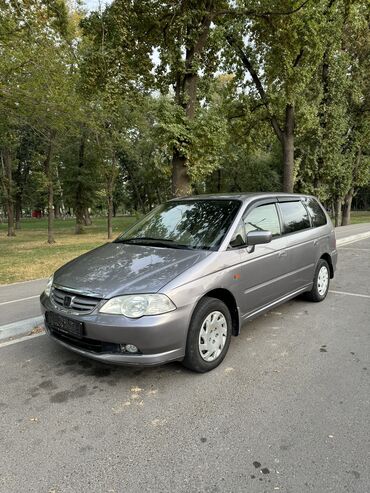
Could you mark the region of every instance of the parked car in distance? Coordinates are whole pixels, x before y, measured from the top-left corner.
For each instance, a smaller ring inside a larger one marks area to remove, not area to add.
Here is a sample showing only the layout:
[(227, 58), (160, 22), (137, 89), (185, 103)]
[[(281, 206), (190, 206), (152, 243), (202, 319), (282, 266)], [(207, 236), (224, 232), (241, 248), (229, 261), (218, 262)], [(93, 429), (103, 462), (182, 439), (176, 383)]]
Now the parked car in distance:
[(177, 360), (196, 372), (206, 372), (219, 365), (227, 353), (232, 335), (237, 336), (244, 323), (278, 305), (303, 293), (312, 301), (321, 302), (326, 296), (336, 268), (337, 256), (335, 233), (329, 217), (315, 197), (295, 194), (246, 193), (207, 195), (173, 199), (155, 209), (111, 243), (99, 247), (71, 261), (56, 271), (40, 298), (47, 333), (62, 345), (78, 353), (104, 362), (131, 365), (155, 365)]

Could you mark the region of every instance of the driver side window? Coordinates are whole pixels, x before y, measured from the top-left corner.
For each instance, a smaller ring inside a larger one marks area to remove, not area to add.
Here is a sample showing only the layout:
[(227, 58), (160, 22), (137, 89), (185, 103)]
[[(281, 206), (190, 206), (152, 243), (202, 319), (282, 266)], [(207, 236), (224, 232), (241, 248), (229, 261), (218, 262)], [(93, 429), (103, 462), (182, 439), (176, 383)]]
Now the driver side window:
[(264, 204), (266, 205), (257, 206), (245, 216), (240, 221), (235, 231), (230, 244), (233, 248), (242, 246), (246, 244), (246, 234), (252, 231), (269, 231), (272, 233), (272, 237), (280, 236), (281, 232), (279, 218), (275, 204)]
[(281, 232), (279, 219), (275, 204), (265, 204), (255, 208), (243, 218), (243, 220), (245, 227), (245, 232), (246, 234), (251, 231), (270, 231), (273, 237), (280, 236)]

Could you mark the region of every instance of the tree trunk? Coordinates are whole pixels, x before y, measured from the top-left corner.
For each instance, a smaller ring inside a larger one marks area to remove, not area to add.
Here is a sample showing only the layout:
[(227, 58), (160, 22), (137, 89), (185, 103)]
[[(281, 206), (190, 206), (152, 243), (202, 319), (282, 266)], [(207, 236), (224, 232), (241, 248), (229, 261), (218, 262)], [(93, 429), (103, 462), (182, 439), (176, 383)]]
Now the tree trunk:
[(55, 217), (61, 218), (65, 221), (66, 212), (64, 202), (64, 197), (62, 185), (60, 181), (59, 172), (59, 168), (57, 165), (55, 170), (56, 176), (56, 183), (60, 192), (59, 200), (58, 201), (58, 205), (55, 209), (56, 216)]
[[(321, 130), (321, 139), (322, 141), (328, 138), (327, 125), (327, 116), (328, 106), (330, 102), (329, 75), (329, 51), (327, 48), (323, 54), (322, 63), (321, 74), (322, 96), (319, 106), (318, 116), (319, 122), (319, 127)], [(318, 148), (319, 154), (317, 160), (317, 167), (313, 179), (314, 191), (317, 192), (321, 184), (323, 175), (325, 177), (325, 158), (323, 154), (325, 146), (321, 146)]]
[(23, 200), (24, 190), (30, 170), (30, 163), (21, 159), (18, 162), (17, 168), (15, 172), (12, 176), (16, 191), (15, 192), (15, 229), (17, 230), (21, 229), (21, 220), (23, 213)]
[(341, 226), (345, 226), (350, 224), (351, 209), (353, 196), (354, 192), (354, 188), (352, 187), (347, 193), (345, 196), (342, 211), (342, 217)]
[(160, 204), (162, 203), (162, 199), (160, 191), (157, 187), (156, 189), (156, 194), (159, 205)]
[[(83, 229), (84, 221), (84, 206), (82, 202), (82, 193), (80, 181), (76, 189), (76, 194), (75, 201), (76, 205), (75, 210), (76, 219), (75, 234), (80, 234), (84, 233), (84, 227)], [(79, 176), (81, 173), (81, 171), (84, 165), (85, 143), (85, 136), (83, 131), (81, 137), (79, 149), (79, 158), (78, 162)]]
[[(187, 35), (189, 40), (194, 40), (186, 47), (185, 54), (185, 69), (184, 73), (178, 72), (176, 80), (175, 95), (176, 103), (184, 110), (186, 118), (189, 122), (194, 119), (197, 100), (198, 74), (198, 69), (195, 62), (205, 49), (208, 41), (212, 16), (213, 7), (211, 2), (209, 6), (210, 10), (202, 18), (200, 27), (196, 28), (189, 23), (187, 27)], [(181, 196), (191, 194), (191, 180), (188, 171), (187, 161), (186, 156), (178, 149), (187, 142), (179, 142), (179, 145), (173, 149), (172, 165), (172, 192), (173, 196)]]
[(283, 192), (293, 193), (294, 183), (294, 109), (293, 105), (289, 104), (286, 107), (285, 124), (285, 128), (283, 134), (282, 144), (283, 148)]
[(76, 223), (75, 230), (75, 234), (83, 234), (84, 232), (84, 217), (82, 209), (80, 207), (76, 207), (75, 213), (76, 217)]
[(1, 160), (3, 176), (3, 180), (4, 194), (6, 202), (6, 206), (8, 221), (8, 231), (7, 236), (11, 237), (15, 236), (14, 219), (14, 211), (13, 190), (12, 167), (12, 158), (9, 149), (6, 148), (2, 150), (1, 156)]
[(107, 208), (107, 229), (108, 239), (112, 239), (113, 235), (113, 229), (112, 220), (114, 209), (113, 197), (115, 188), (115, 184), (119, 173), (119, 169), (117, 165), (116, 157), (114, 151), (112, 153), (111, 165), (106, 167), (106, 186)]
[(222, 172), (221, 168), (218, 168), (217, 171), (217, 192), (219, 193), (221, 192), (222, 176)]
[(16, 195), (15, 220), (15, 228), (16, 230), (20, 230), (21, 228), (21, 223), (20, 223), (22, 212), (22, 207), (21, 200), (18, 193)]
[(53, 188), (53, 184), (49, 182), (48, 189), (48, 243), (51, 244), (55, 243), (53, 227), (54, 219), (53, 197), (54, 193)]
[(89, 210), (88, 208), (85, 208), (84, 217), (84, 222), (85, 226), (91, 226), (92, 224), (92, 222)]
[(137, 211), (140, 205), (141, 210), (145, 213), (145, 206), (140, 193), (139, 189), (137, 185), (136, 180), (127, 161), (122, 162), (122, 163), (126, 170), (127, 174), (128, 177), (134, 190), (136, 198), (136, 200), (134, 199), (135, 206), (135, 210)]
[(181, 155), (176, 149), (173, 154), (172, 165), (172, 195), (176, 197), (177, 196), (185, 196), (191, 194), (191, 186), (190, 177), (188, 174), (185, 156)]
[(54, 134), (50, 139), (49, 145), (48, 146), (47, 155), (44, 162), (44, 168), (47, 179), (47, 184), (48, 204), (47, 208), (48, 214), (48, 243), (51, 244), (55, 243), (53, 227), (54, 225), (54, 180), (52, 162), (52, 154)]
[(108, 239), (111, 239), (113, 236), (112, 220), (113, 214), (113, 194), (111, 188), (109, 191), (108, 189), (107, 200), (107, 219), (108, 235)]
[(335, 227), (338, 227), (341, 223), (341, 212), (342, 202), (340, 198), (337, 198), (335, 201)]
[(283, 146), (283, 192), (293, 193), (294, 181), (293, 175), (294, 165), (294, 138), (291, 134), (291, 136), (284, 135)]

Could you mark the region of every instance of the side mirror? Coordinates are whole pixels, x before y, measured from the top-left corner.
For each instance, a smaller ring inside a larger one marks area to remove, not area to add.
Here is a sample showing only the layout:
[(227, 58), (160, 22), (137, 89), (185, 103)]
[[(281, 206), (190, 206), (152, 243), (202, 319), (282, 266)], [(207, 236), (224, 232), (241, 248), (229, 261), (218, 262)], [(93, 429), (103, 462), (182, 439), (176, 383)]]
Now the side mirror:
[(248, 232), (246, 238), (246, 242), (247, 246), (254, 246), (260, 244), (265, 244), (271, 242), (272, 238), (272, 233), (269, 231), (250, 231), (252, 232)]
[(245, 246), (245, 243), (241, 235), (239, 234), (238, 234), (230, 241), (230, 245), (232, 248), (236, 248), (240, 247)]

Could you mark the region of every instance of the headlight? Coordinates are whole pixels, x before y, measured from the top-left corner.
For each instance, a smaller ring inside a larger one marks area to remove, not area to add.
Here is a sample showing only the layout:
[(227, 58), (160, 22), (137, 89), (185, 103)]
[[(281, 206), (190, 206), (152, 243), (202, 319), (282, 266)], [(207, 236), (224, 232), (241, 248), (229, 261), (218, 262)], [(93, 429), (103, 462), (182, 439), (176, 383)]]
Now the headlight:
[(109, 300), (98, 310), (102, 313), (116, 314), (123, 315), (130, 318), (138, 318), (147, 315), (156, 315), (166, 313), (174, 310), (177, 308), (170, 299), (164, 294), (145, 294), (141, 295), (128, 295), (116, 297)]
[(44, 291), (45, 295), (49, 297), (50, 295), (51, 290), (53, 282), (53, 275), (49, 277), (46, 287)]

